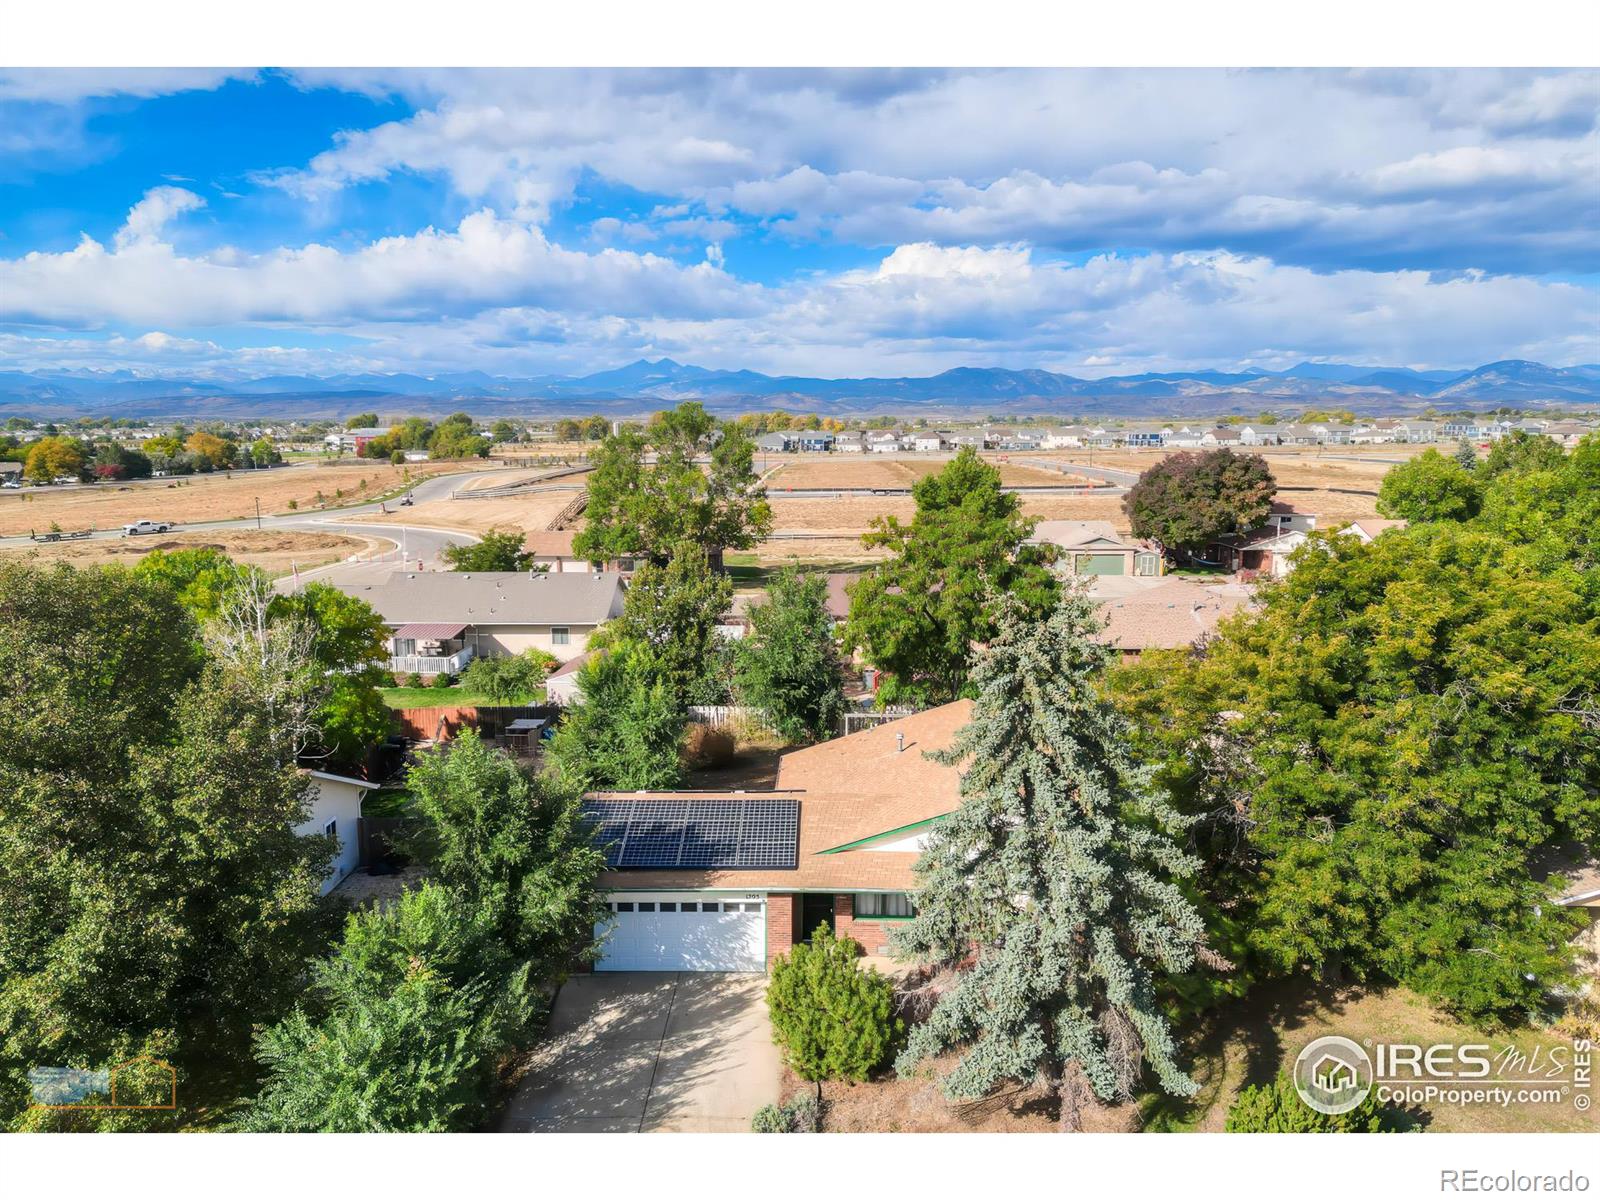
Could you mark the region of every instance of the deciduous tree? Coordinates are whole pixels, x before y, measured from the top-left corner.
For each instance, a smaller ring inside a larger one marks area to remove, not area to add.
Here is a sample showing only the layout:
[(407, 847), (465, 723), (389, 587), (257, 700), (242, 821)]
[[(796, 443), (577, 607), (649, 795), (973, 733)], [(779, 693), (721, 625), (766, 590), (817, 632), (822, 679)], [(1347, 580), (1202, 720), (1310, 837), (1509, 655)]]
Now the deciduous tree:
[(1210, 542), (1260, 526), (1269, 514), (1277, 485), (1264, 458), (1259, 455), (1243, 455), (1224, 448), (1205, 452), (1180, 452), (1168, 456), (1144, 471), (1122, 500), (1134, 536), (1151, 540), (1167, 551), (1200, 552)]
[(899, 693), (937, 701), (957, 696), (964, 688), (975, 646), (994, 636), (1000, 596), (1010, 594), (1031, 613), (1048, 611), (1057, 588), (1043, 549), (1025, 544), (1034, 522), (1021, 514), (1018, 498), (1001, 490), (999, 471), (965, 447), (940, 473), (919, 480), (913, 490), (917, 511), (908, 527), (892, 516), (877, 518), (862, 544), (889, 549), (894, 556), (864, 575), (850, 588), (851, 604), (845, 635), (846, 646), (862, 646), (871, 664), (892, 675)]
[(597, 561), (625, 555), (642, 555), (661, 565), (682, 542), (695, 543), (719, 565), (723, 549), (750, 547), (771, 528), (770, 506), (753, 470), (754, 443), (735, 425), (721, 425), (696, 402), (688, 402), (673, 410), (657, 414), (647, 431), (629, 428), (607, 436), (591, 457), (595, 468), (589, 477), (586, 524), (573, 543), (575, 554)]
[(770, 579), (766, 602), (749, 609), (750, 632), (735, 644), (735, 688), (743, 703), (766, 711), (768, 723), (789, 741), (815, 740), (831, 735), (844, 708), (841, 667), (833, 636), (832, 619), (826, 608), (827, 581), (817, 574), (803, 575), (790, 568)]
[(1408, 462), (1394, 466), (1382, 477), (1377, 504), (1378, 511), (1385, 516), (1415, 522), (1466, 520), (1476, 515), (1481, 503), (1481, 485), (1471, 472), (1454, 459), (1444, 457), (1436, 449), (1430, 448)]

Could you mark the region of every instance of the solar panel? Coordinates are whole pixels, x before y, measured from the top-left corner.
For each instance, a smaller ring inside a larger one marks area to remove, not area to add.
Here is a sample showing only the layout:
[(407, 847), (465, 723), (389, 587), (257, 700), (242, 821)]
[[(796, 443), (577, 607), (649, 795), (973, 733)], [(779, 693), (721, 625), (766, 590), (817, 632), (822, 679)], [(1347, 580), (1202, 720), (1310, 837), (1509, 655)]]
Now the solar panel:
[(597, 842), (604, 848), (608, 867), (628, 869), (793, 869), (798, 865), (798, 800), (790, 798), (741, 798), (733, 799), (650, 797), (591, 800), (584, 803), (585, 818), (595, 827)]

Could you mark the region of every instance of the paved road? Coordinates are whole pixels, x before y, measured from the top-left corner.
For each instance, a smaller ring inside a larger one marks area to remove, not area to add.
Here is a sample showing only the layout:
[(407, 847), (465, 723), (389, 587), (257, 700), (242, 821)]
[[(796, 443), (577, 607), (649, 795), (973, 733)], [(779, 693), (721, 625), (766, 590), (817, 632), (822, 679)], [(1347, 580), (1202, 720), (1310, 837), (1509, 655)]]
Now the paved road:
[[(360, 520), (384, 512), (403, 515), (407, 510), (392, 500), (358, 505), (316, 515), (288, 514), (176, 525), (175, 531), (184, 533), (259, 529), (310, 532), (332, 532), (383, 539), (393, 545), (384, 553), (359, 556), (359, 560), (336, 563), (298, 574), (299, 583), (314, 580), (336, 583), (377, 582), (401, 566), (402, 551), (408, 564), (422, 563), (425, 570), (439, 570), (444, 547), (478, 541), (477, 535), (464, 531), (372, 522)], [(501, 475), (506, 468), (433, 476), (418, 483), (410, 493), (417, 503), (446, 498), (454, 491), (474, 480)], [(0, 548), (25, 547), (33, 544), (27, 536), (0, 538)], [(90, 540), (120, 539), (124, 536), (118, 529), (95, 532)], [(291, 590), (297, 583), (292, 574), (277, 582), (280, 590)]]

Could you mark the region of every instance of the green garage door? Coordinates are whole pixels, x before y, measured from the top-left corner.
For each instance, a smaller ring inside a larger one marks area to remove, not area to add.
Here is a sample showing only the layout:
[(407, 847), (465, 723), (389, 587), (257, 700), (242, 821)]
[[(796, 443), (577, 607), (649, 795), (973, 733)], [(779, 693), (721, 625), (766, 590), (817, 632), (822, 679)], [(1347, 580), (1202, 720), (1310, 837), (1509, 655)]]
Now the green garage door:
[(1125, 556), (1120, 554), (1088, 554), (1077, 557), (1077, 570), (1079, 574), (1090, 575), (1123, 575), (1125, 571)]

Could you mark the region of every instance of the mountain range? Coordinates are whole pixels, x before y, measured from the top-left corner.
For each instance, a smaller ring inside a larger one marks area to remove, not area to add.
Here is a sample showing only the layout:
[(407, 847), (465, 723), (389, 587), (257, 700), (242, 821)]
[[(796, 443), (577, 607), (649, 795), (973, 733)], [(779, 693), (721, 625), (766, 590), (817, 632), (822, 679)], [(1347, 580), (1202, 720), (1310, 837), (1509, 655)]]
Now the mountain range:
[(1600, 408), (1600, 363), (1559, 368), (1524, 360), (1502, 360), (1459, 372), (1307, 361), (1284, 371), (1176, 371), (1087, 379), (1046, 371), (963, 366), (928, 377), (836, 378), (767, 375), (747, 370), (715, 370), (660, 358), (582, 376), (499, 377), (476, 371), (435, 375), (393, 374), (282, 375), (221, 380), (139, 374), (132, 371), (0, 371), (0, 413), (48, 418), (88, 415), (112, 417), (335, 418), (366, 407), (386, 418), (465, 409), (478, 416), (586, 414), (631, 415), (692, 398), (723, 414), (779, 407), (839, 416), (912, 411), (934, 415), (970, 414), (975, 404), (986, 412), (1177, 417), (1330, 406), (1365, 413), (1494, 406)]

